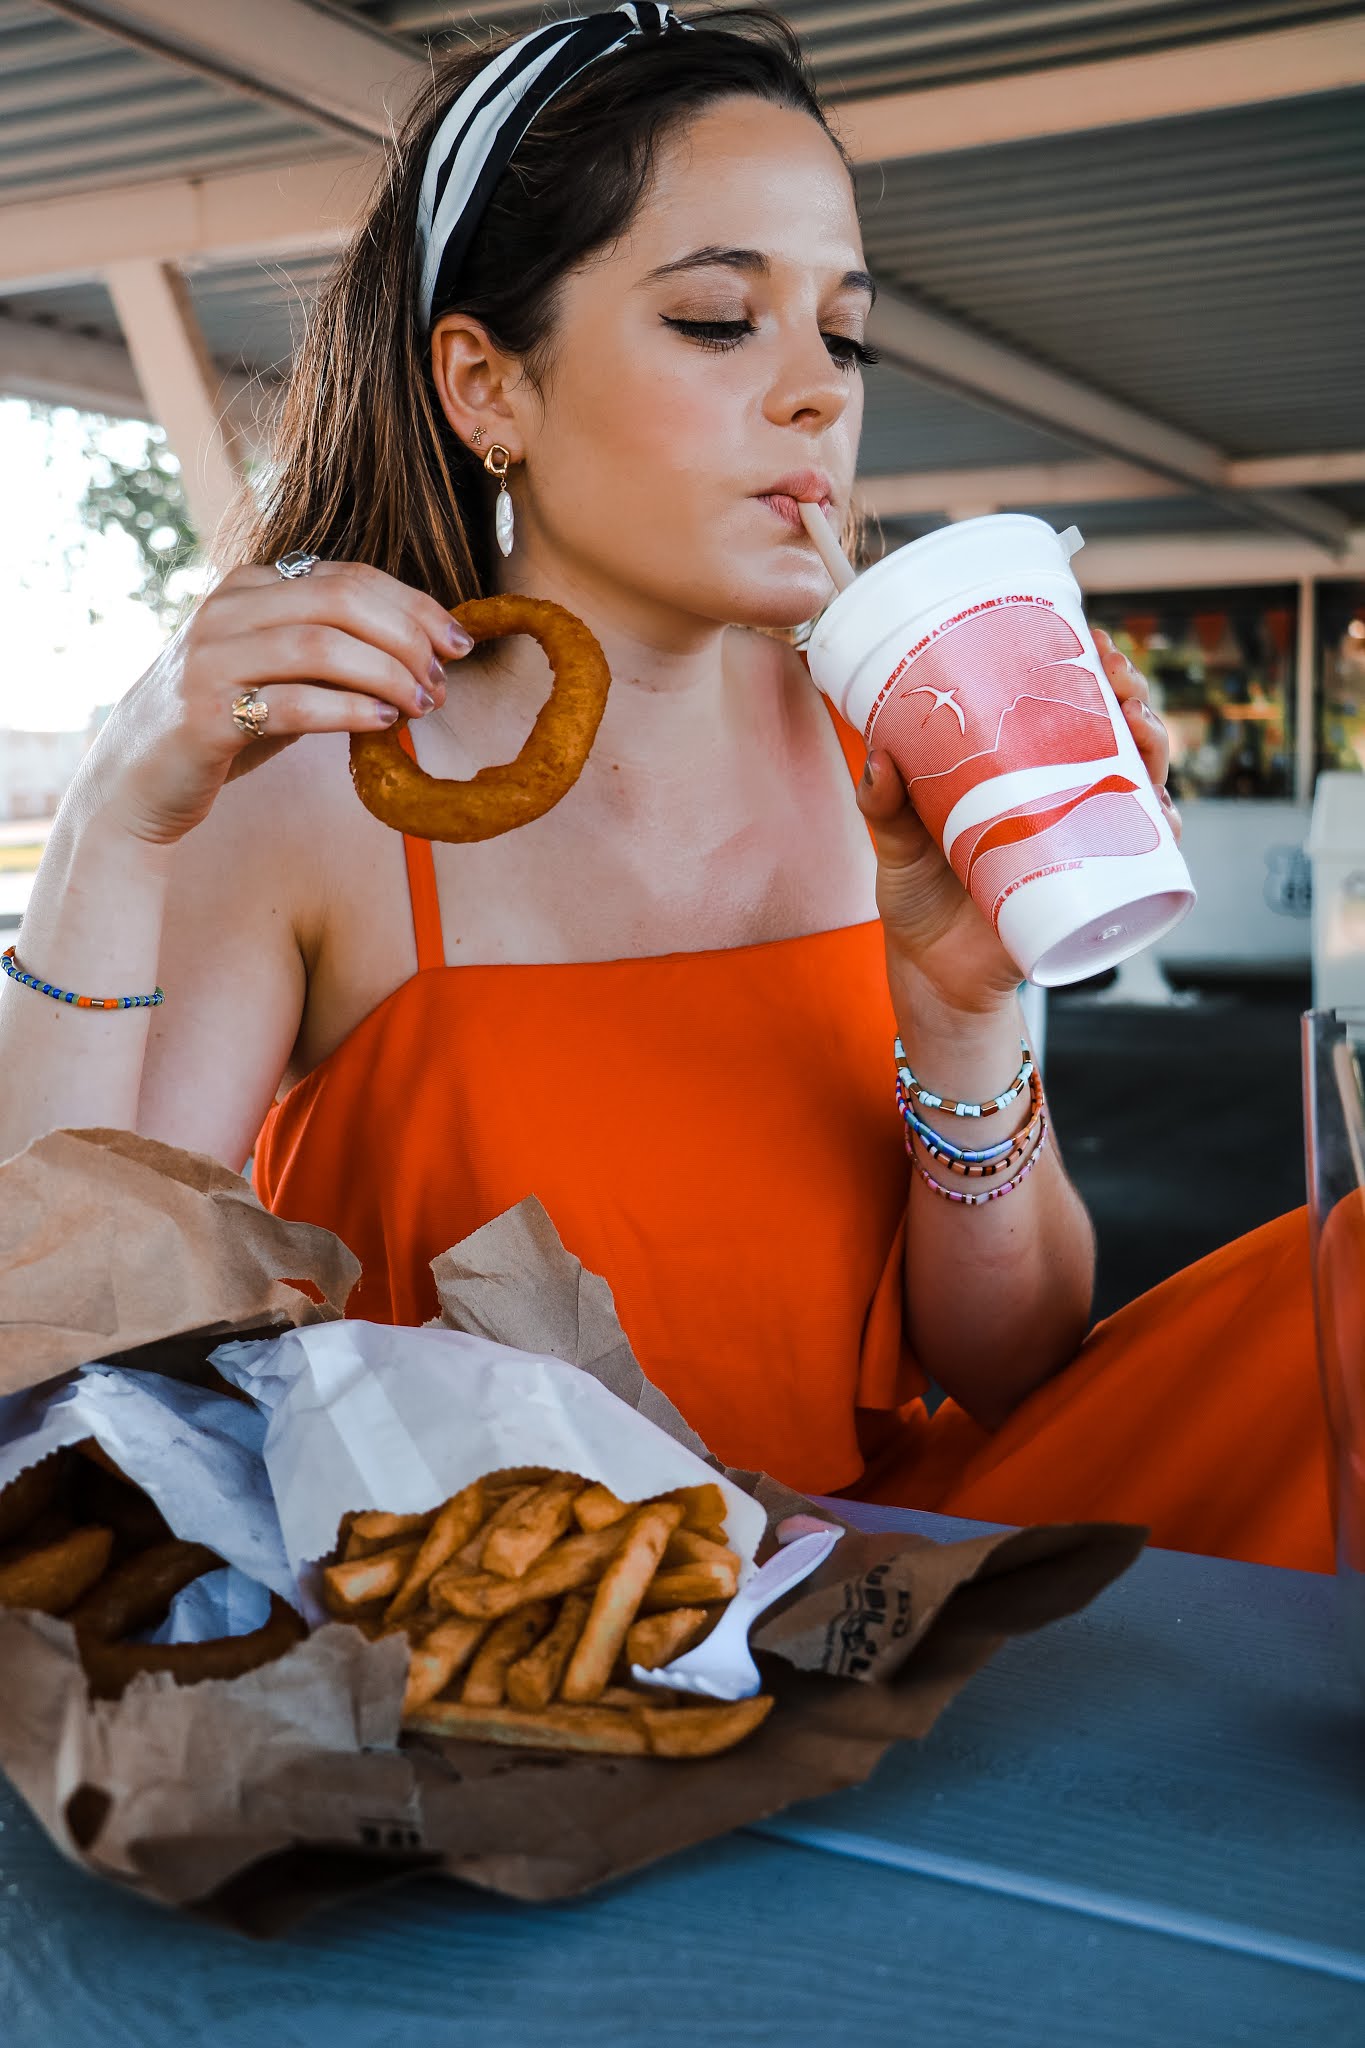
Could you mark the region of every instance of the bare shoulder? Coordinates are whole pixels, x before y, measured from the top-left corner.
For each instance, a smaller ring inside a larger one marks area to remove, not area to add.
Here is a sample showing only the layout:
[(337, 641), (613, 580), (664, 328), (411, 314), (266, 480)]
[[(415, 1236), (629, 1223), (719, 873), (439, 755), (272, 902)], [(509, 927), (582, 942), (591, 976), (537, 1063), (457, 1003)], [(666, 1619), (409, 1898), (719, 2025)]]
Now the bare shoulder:
[(327, 894), (346, 851), (349, 813), (359, 808), (350, 782), (347, 735), (327, 733), (302, 737), (250, 772), (226, 784), (205, 820), (183, 840), (177, 880), (184, 893), (204, 900), (231, 891), (245, 922), (263, 914), (286, 922), (305, 947), (325, 912)]

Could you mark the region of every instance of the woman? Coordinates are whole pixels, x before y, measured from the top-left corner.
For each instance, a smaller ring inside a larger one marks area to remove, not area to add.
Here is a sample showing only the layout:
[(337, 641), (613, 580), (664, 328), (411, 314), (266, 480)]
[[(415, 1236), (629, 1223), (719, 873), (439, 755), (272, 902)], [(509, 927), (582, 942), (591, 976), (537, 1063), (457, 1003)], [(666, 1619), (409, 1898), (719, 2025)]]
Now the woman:
[[(641, 1361), (721, 1455), (816, 1491), (849, 1491), (1002, 1520), (1101, 1513), (1149, 1521), (1159, 1542), (1323, 1567), (1329, 1563), (1300, 1218), (1183, 1276), (1089, 1339), (1093, 1239), (1022, 1058), (1016, 970), (912, 814), (893, 764), (834, 723), (789, 640), (830, 594), (796, 508), (807, 497), (847, 513), (857, 454), (869, 295), (850, 176), (781, 23), (741, 12), (683, 29), (664, 8), (633, 6), (443, 65), (304, 344), (283, 418), (278, 471), (232, 571), (110, 717), (61, 810), (23, 927), (21, 965), (52, 990), (170, 991), (165, 1005), (95, 1015), (7, 982), (0, 1031), (7, 1089), (0, 1151), (58, 1125), (126, 1125), (254, 1170), (269, 1205), (336, 1229), (365, 1267), (351, 1313), (412, 1323), (431, 1313), (430, 1257), (528, 1193), (541, 1196), (569, 1247), (609, 1278)], [(427, 771), (452, 778), (516, 753), (546, 686), (530, 642), (471, 650), (444, 607), (493, 586), (561, 601), (597, 633), (615, 680), (588, 768), (559, 806), (532, 826), (475, 846), (403, 841), (358, 806), (347, 777), (347, 734), (407, 718), (406, 741)], [(895, 1036), (923, 1090), (1003, 1102), (987, 1202), (964, 1203), (948, 1119), (910, 1083), (912, 1154), (893, 1096)], [(1165, 783), (1166, 742), (1139, 677), (1106, 641), (1104, 661), (1156, 783)], [(917, 1397), (929, 1375), (951, 1397), (930, 1421)], [(501, 513), (485, 466), (508, 471)]]

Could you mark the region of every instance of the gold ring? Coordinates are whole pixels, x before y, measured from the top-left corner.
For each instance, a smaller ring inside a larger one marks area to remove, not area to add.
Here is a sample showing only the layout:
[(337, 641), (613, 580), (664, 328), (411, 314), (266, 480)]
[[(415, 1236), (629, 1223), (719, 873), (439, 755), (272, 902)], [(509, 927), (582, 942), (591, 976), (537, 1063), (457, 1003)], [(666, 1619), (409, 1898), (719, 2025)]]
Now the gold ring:
[(264, 737), (268, 720), (269, 706), (259, 700), (257, 690), (253, 688), (232, 701), (231, 712), (234, 724), (243, 732), (254, 738)]

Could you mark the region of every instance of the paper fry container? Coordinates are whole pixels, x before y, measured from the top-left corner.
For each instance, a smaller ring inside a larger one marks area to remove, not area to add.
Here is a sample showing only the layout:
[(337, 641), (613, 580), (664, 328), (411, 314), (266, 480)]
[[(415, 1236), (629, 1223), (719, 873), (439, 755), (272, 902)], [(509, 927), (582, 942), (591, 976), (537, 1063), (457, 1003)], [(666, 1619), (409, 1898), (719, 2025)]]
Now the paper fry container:
[(1074, 528), (1061, 537), (1042, 520), (1022, 515), (991, 515), (955, 523), (894, 551), (855, 579), (826, 609), (808, 645), (810, 674), (847, 720), (896, 762), (917, 812), (1025, 975), (1041, 986), (1065, 985), (1117, 964), (1172, 929), (1194, 904), (1190, 877), (1090, 635), (1069, 555), (1082, 543)]
[[(1099, 1525), (1022, 1531), (942, 1547), (917, 1537), (846, 1535), (820, 1572), (763, 1621), (754, 1641), (775, 1708), (757, 1734), (728, 1754), (698, 1762), (558, 1755), (399, 1735), (407, 1645), (325, 1625), (278, 1662), (234, 1680), (178, 1688), (165, 1675), (141, 1675), (118, 1701), (90, 1702), (67, 1624), (44, 1617), (0, 1611), (0, 1763), (64, 1854), (141, 1895), (259, 1934), (278, 1933), (315, 1907), (416, 1871), (436, 1871), (525, 1900), (561, 1899), (816, 1795), (863, 1781), (892, 1741), (918, 1738), (1004, 1637), (1077, 1610), (1102, 1590), (1140, 1551), (1142, 1531)], [(633, 1361), (604, 1283), (564, 1250), (541, 1204), (528, 1199), (434, 1263), (445, 1325), (563, 1364), (663, 1433), (662, 1458), (679, 1452), (735, 1490), (736, 1509), (767, 1525), (811, 1505), (759, 1474), (717, 1471), (688, 1427)], [(212, 1306), (230, 1305), (242, 1329), (269, 1321), (288, 1279), (316, 1281), (345, 1255), (314, 1232), (311, 1269), (295, 1226), (280, 1224), (239, 1188), (244, 1248), (238, 1265), (231, 1229), (221, 1228), (222, 1169), (161, 1147), (138, 1156), (139, 1223), (160, 1236), (163, 1261), (208, 1241), (236, 1270), (213, 1281)], [(90, 1299), (114, 1279), (104, 1232), (126, 1191), (127, 1143), (82, 1136), (89, 1171), (73, 1184), (61, 1143), (43, 1161), (20, 1155), (50, 1273), (81, 1262)], [(154, 1338), (154, 1300), (176, 1300), (176, 1343), (157, 1353), (158, 1368), (201, 1378), (217, 1335), (188, 1336), (195, 1313), (184, 1265), (171, 1278), (150, 1268), (123, 1278), (125, 1311), (142, 1345)], [(17, 1300), (33, 1303), (28, 1281), (13, 1268), (0, 1272), (0, 1330)], [(70, 1331), (33, 1351), (75, 1365)], [(10, 1389), (21, 1392), (19, 1358), (10, 1355)], [(4, 1201), (13, 1162), (0, 1167), (0, 1210)]]

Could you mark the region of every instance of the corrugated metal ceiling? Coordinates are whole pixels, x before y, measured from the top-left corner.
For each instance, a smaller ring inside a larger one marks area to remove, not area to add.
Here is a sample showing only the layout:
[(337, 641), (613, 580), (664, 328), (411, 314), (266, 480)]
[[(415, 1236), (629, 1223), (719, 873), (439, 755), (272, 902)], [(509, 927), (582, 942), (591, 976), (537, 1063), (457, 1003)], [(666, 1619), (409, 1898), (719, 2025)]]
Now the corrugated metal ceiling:
[(860, 178), (869, 262), (875, 272), (1064, 369), (1239, 454), (1330, 448), (1365, 436), (1365, 262), (1365, 92), (1345, 92), (1316, 99), (888, 165)]
[[(784, 0), (779, 9), (798, 30), (823, 90), (851, 96), (999, 75), (1041, 65), (1123, 56), (1227, 36), (1349, 16), (1357, 10), (1352, 0)], [(439, 0), (341, 0), (342, 5), (395, 33), (432, 40), (494, 27), (520, 30), (535, 25), (547, 10), (524, 0), (488, 0), (472, 9), (439, 4)]]
[(322, 130), (71, 22), (27, 0), (0, 0), (0, 203), (76, 190), (299, 156), (316, 150)]

